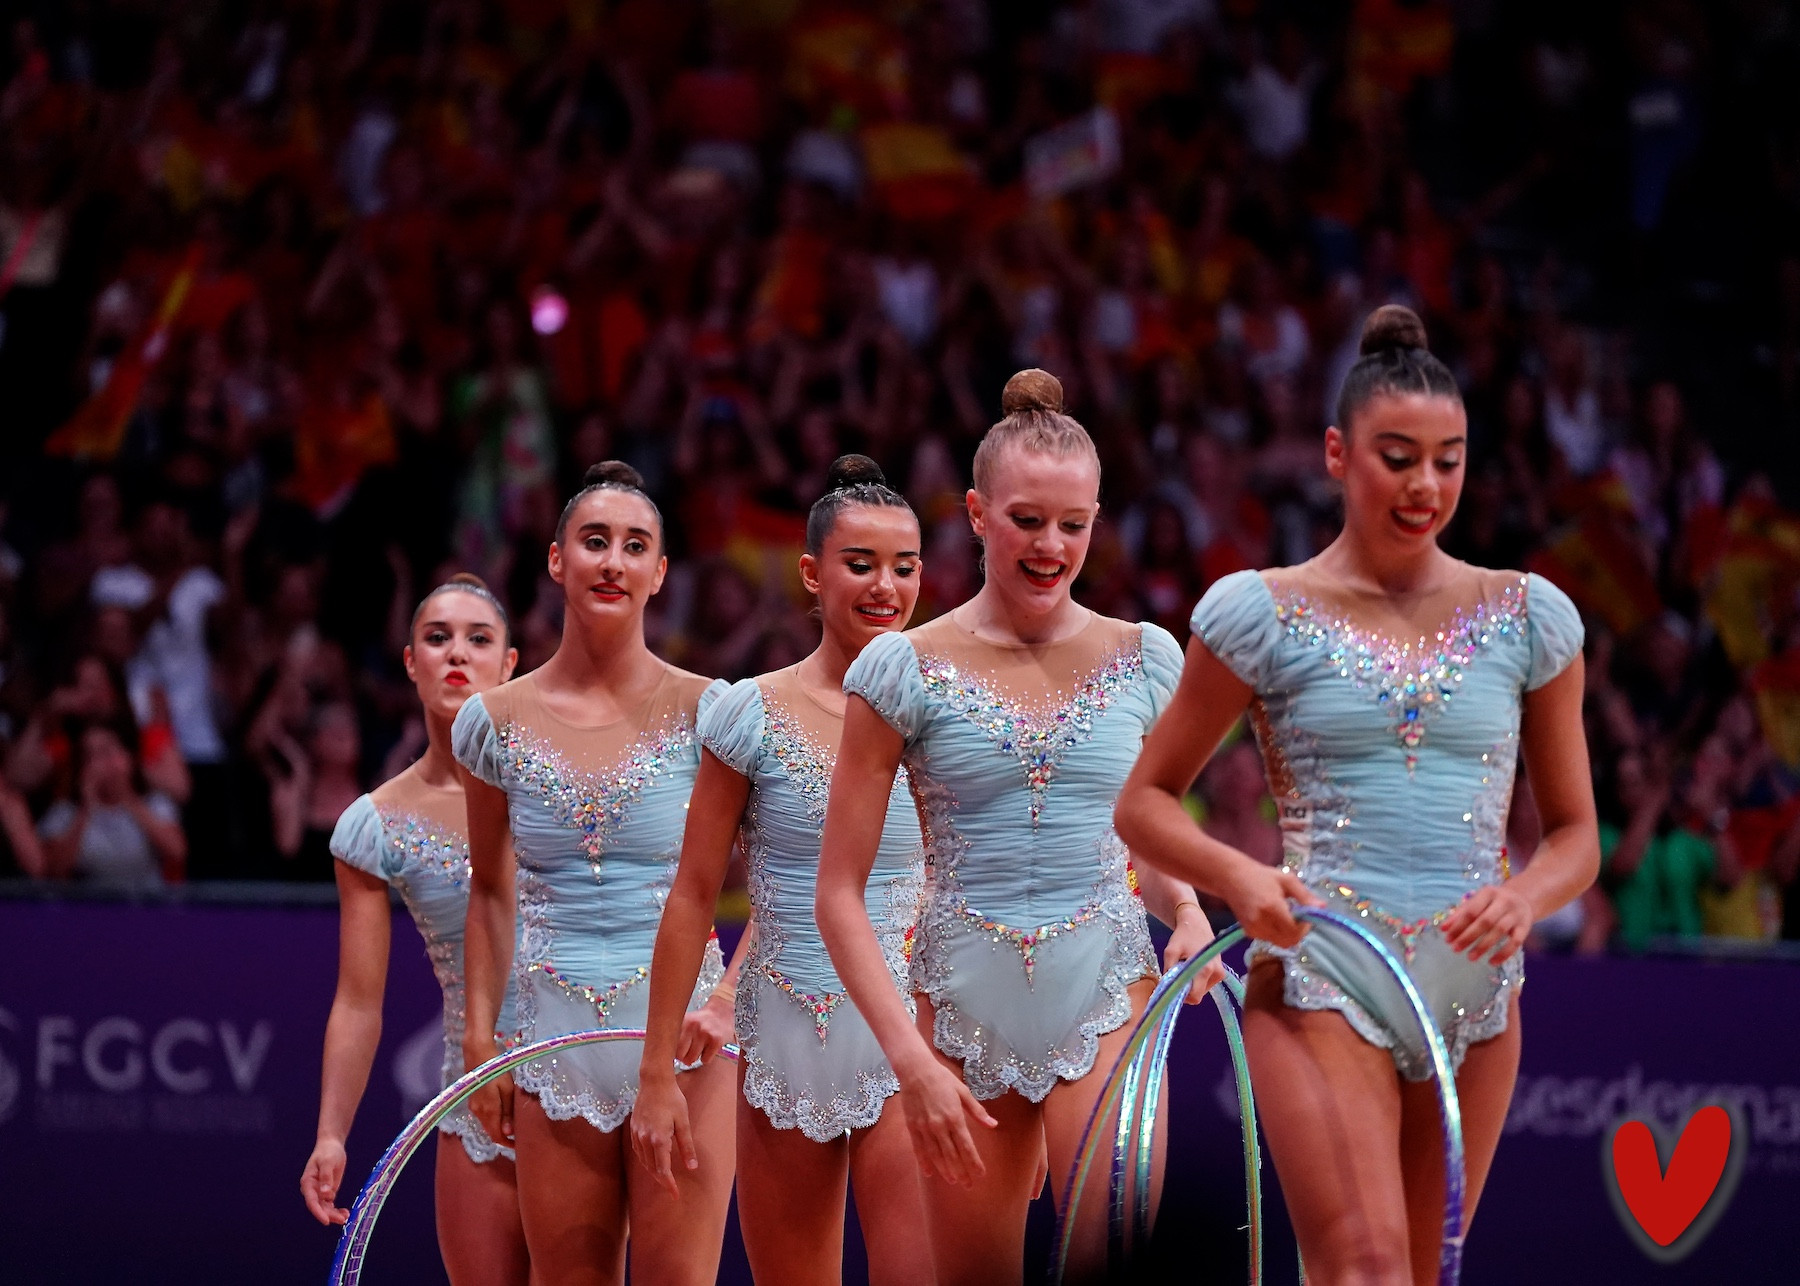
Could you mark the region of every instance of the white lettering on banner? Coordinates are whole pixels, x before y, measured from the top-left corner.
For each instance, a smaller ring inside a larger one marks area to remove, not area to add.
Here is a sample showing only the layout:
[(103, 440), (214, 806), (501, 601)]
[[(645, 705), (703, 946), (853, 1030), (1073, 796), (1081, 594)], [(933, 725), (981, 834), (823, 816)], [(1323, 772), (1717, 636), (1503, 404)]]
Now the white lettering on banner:
[(73, 1040), (76, 1030), (76, 1023), (72, 1017), (56, 1015), (41, 1017), (38, 1026), (36, 1072), (38, 1088), (49, 1089), (54, 1085), (56, 1067), (63, 1065), (74, 1065), (75, 1055)]
[(272, 1043), (274, 1034), (272, 1024), (266, 1021), (258, 1021), (252, 1029), (247, 1043), (241, 1043), (235, 1026), (227, 1020), (219, 1024), (220, 1042), (228, 1064), (232, 1080), (240, 1091), (247, 1092), (251, 1090)]
[(1697, 1107), (1712, 1101), (1736, 1107), (1755, 1144), (1780, 1147), (1800, 1144), (1800, 1086), (1737, 1085), (1645, 1079), (1641, 1067), (1634, 1065), (1622, 1077), (1606, 1080), (1596, 1077), (1520, 1076), (1504, 1129), (1508, 1134), (1527, 1133), (1545, 1137), (1577, 1138), (1597, 1136), (1624, 1118), (1645, 1119), (1678, 1128)]
[(37, 1022), (36, 1079), (39, 1090), (57, 1090), (60, 1069), (80, 1067), (91, 1085), (111, 1093), (127, 1093), (145, 1086), (147, 1069), (157, 1084), (179, 1095), (203, 1093), (213, 1085), (216, 1064), (209, 1068), (204, 1052), (217, 1044), (232, 1083), (242, 1094), (253, 1091), (274, 1042), (274, 1026), (269, 1020), (257, 1020), (245, 1033), (229, 1019), (211, 1025), (191, 1017), (174, 1019), (156, 1029), (149, 1039), (147, 1062), (145, 1026), (130, 1018), (113, 1014), (99, 1019), (82, 1034), (74, 1016), (45, 1014)]
[[(89, 1020), (66, 1014), (46, 1014), (21, 1020), (0, 1008), (0, 1127), (23, 1117), (42, 1132), (270, 1135), (275, 1127), (275, 1100), (256, 1091), (275, 1042), (275, 1025), (270, 1019), (209, 1021), (181, 1016), (155, 1026), (117, 1013)], [(35, 1028), (35, 1093), (25, 1101), (27, 1055), (22, 1048), (8, 1048), (8, 1037)]]
[[(90, 1080), (102, 1089), (114, 1092), (126, 1092), (136, 1089), (142, 1083), (145, 1067), (141, 1051), (142, 1029), (136, 1021), (121, 1017), (109, 1017), (97, 1022), (89, 1031), (82, 1044), (82, 1064)], [(106, 1047), (119, 1042), (127, 1046), (124, 1057), (118, 1067), (108, 1066), (104, 1058)]]
[(184, 1070), (176, 1066), (173, 1055), (176, 1048), (182, 1044), (210, 1045), (211, 1034), (206, 1025), (195, 1019), (177, 1019), (167, 1024), (157, 1032), (151, 1047), (151, 1064), (158, 1080), (170, 1090), (180, 1094), (201, 1093), (211, 1086), (211, 1073), (199, 1064)]

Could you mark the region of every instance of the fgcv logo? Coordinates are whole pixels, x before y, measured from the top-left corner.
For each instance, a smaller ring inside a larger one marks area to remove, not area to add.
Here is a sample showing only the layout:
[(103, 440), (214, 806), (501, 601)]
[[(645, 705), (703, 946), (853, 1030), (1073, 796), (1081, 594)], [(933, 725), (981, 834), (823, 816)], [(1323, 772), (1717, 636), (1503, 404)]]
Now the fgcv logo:
[(275, 1039), (275, 1027), (268, 1019), (249, 1022), (178, 1017), (156, 1024), (117, 1014), (86, 1020), (67, 1014), (40, 1014), (34, 1023), (0, 1008), (0, 1126), (24, 1115), (43, 1132), (124, 1132), (261, 1134), (273, 1127), (272, 1102), (256, 1090)]
[[(176, 1018), (149, 1032), (144, 1025), (128, 1017), (111, 1016), (100, 1019), (82, 1033), (75, 1018), (64, 1015), (40, 1017), (36, 1047), (37, 1087), (47, 1091), (56, 1088), (62, 1068), (78, 1066), (92, 1085), (107, 1092), (126, 1093), (143, 1087), (148, 1073), (160, 1087), (177, 1094), (199, 1094), (214, 1087), (219, 1060), (235, 1088), (246, 1094), (253, 1089), (273, 1038), (273, 1025), (261, 1020), (245, 1033), (227, 1019), (210, 1025), (194, 1018)], [(207, 1056), (216, 1045), (220, 1059)]]

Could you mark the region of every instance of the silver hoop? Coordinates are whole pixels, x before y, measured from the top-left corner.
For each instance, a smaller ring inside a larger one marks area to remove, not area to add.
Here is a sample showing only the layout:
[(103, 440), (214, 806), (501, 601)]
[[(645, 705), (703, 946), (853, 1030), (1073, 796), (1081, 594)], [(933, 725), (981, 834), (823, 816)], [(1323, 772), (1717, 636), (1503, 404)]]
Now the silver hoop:
[[(1062, 1283), (1081, 1194), (1101, 1142), (1100, 1123), (1117, 1109), (1109, 1183), (1108, 1254), (1115, 1262), (1134, 1245), (1148, 1241), (1150, 1169), (1158, 1114), (1156, 1099), (1162, 1083), (1174, 1022), (1191, 978), (1246, 934), (1235, 924), (1218, 935), (1208, 947), (1162, 978), (1112, 1069), (1085, 1128), (1081, 1149), (1064, 1189), (1049, 1276), (1056, 1286)], [(1455, 1286), (1459, 1280), (1464, 1236), (1465, 1159), (1459, 1101), (1447, 1046), (1412, 978), (1384, 942), (1357, 921), (1330, 911), (1297, 906), (1294, 917), (1349, 934), (1374, 953), (1399, 984), (1424, 1036), (1438, 1090), (1445, 1154), (1446, 1198), (1438, 1286)], [(1225, 987), (1232, 1003), (1214, 991), (1232, 1053), (1244, 1139), (1251, 1286), (1260, 1286), (1263, 1270), (1259, 1144), (1256, 1137), (1253, 1096), (1235, 1006), (1242, 1006), (1244, 982), (1228, 969)], [(1137, 1182), (1130, 1226), (1125, 1221), (1126, 1195), (1123, 1189), (1128, 1171)]]

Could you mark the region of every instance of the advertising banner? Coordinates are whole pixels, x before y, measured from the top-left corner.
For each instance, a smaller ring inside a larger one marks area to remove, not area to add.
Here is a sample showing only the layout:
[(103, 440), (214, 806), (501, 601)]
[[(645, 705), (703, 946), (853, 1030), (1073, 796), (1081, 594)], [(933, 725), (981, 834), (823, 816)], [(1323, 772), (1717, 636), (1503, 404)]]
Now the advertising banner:
[[(9, 1283), (190, 1282), (324, 1283), (337, 1235), (304, 1212), (297, 1185), (314, 1133), (322, 1033), (335, 979), (336, 917), (332, 907), (145, 906), (0, 900), (0, 1277)], [(1531, 958), (1522, 1004), (1525, 1053), (1516, 1095), (1465, 1258), (1467, 1284), (1791, 1281), (1800, 1241), (1800, 1037), (1789, 1018), (1800, 1011), (1800, 967), (1788, 962)], [(1185, 1280), (1238, 1281), (1244, 1273), (1244, 1186), (1236, 1104), (1217, 1014), (1209, 1004), (1184, 1013), (1172, 1052), (1169, 1169), (1156, 1256)], [(344, 1206), (395, 1133), (436, 1088), (438, 997), (420, 942), (405, 915), (397, 912), (381, 1051), (352, 1137)], [(381, 1215), (365, 1282), (441, 1282), (432, 1223), (429, 1147), (411, 1165)], [(1293, 1253), (1272, 1162), (1264, 1157), (1267, 1281), (1294, 1281)], [(1614, 1167), (1614, 1134), (1628, 1121), (1645, 1122), (1663, 1173)], [(1698, 1108), (1725, 1108), (1728, 1154), (1707, 1155)], [(1668, 1246), (1658, 1245), (1631, 1211), (1637, 1209), (1688, 1228)], [(733, 1231), (721, 1280), (749, 1282)], [(1033, 1261), (1047, 1252), (1048, 1210), (1034, 1216)], [(1674, 1142), (1691, 1116), (1700, 1122), (1671, 1166)], [(860, 1280), (861, 1255), (850, 1254), (845, 1280)]]

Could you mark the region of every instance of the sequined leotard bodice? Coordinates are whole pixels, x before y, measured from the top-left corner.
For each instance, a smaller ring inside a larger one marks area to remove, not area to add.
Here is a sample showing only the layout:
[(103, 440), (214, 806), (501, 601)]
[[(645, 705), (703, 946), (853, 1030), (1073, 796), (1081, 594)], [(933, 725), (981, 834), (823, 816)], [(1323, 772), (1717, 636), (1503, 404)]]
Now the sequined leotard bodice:
[[(698, 758), (696, 718), (727, 686), (668, 667), (635, 714), (600, 728), (574, 725), (550, 712), (530, 674), (466, 701), (452, 730), (456, 758), (479, 779), (505, 792), (517, 865), (519, 944), (513, 968), (519, 996), (515, 1043), (596, 1027), (642, 1027), (647, 1010), (649, 968), (661, 912), (674, 877)], [(525, 1063), (514, 1074), (518, 1086), (536, 1095), (553, 1120), (581, 1116), (605, 1131), (620, 1125), (636, 1097), (639, 1049), (620, 1043), (579, 1048)], [(694, 1002), (702, 1004), (724, 973), (716, 942), (710, 944)]]
[[(423, 940), (443, 997), (444, 1051), (440, 1084), (447, 1085), (462, 1072), (462, 1043), (466, 1015), (463, 946), (469, 887), (469, 863), (464, 796), (460, 786), (437, 787), (426, 783), (410, 768), (371, 793), (360, 797), (340, 817), (329, 843), (335, 858), (385, 881), (399, 892)], [(465, 1106), (448, 1115), (439, 1128), (458, 1137), (472, 1159), (481, 1163), (512, 1152), (494, 1143)], [(504, 1033), (515, 1024), (516, 988), (507, 986), (497, 1026)]]
[[(843, 715), (823, 708), (790, 669), (736, 684), (700, 721), (704, 747), (752, 784), (741, 833), (748, 864), (754, 940), (738, 986), (736, 1028), (744, 1062), (744, 1095), (779, 1128), (798, 1128), (820, 1142), (875, 1123), (885, 1099), (899, 1087), (872, 1033), (850, 1001), (826, 952), (812, 912), (827, 794), (843, 726)], [(893, 789), (876, 859), (866, 889), (866, 908), (898, 987), (911, 1003), (908, 975), (911, 944), (923, 887), (923, 853), (917, 814), (903, 769)]]
[(1112, 828), (1111, 810), (1148, 730), (1174, 690), (1182, 654), (1165, 630), (1094, 617), (1076, 637), (1042, 648), (1011, 648), (983, 642), (948, 616), (912, 632), (874, 639), (848, 671), (844, 690), (862, 697), (900, 734), (926, 837), (930, 885), (916, 940), (913, 981), (934, 1002), (936, 1045), (963, 1062), (966, 1081), (978, 1096), (991, 1099), (1011, 1088), (1040, 1102), (1059, 1079), (1077, 1079), (1091, 1069), (1099, 1035), (1122, 1024), (1131, 1012), (1127, 986), (1157, 973), (1144, 911), (1130, 886), (1125, 849)]
[[(1490, 575), (1490, 588), (1425, 638), (1401, 641), (1366, 629), (1273, 576), (1241, 571), (1216, 582), (1193, 611), (1193, 632), (1253, 693), (1250, 712), (1282, 821), (1285, 864), (1338, 909), (1358, 916), (1393, 942), (1431, 1002), (1457, 1063), (1469, 1044), (1505, 1030), (1509, 994), (1523, 982), (1518, 955), (1499, 968), (1449, 952), (1437, 925), (1473, 889), (1506, 879), (1505, 826), (1514, 777), (1523, 695), (1558, 675), (1580, 650), (1583, 626), (1569, 598), (1543, 577)], [(1389, 1002), (1399, 994), (1359, 957), (1321, 933), (1290, 952), (1253, 948), (1285, 959), (1287, 1003), (1342, 1011), (1364, 1037), (1393, 1050), (1403, 1073), (1418, 1079), (1429, 1073), (1413, 1021)]]

